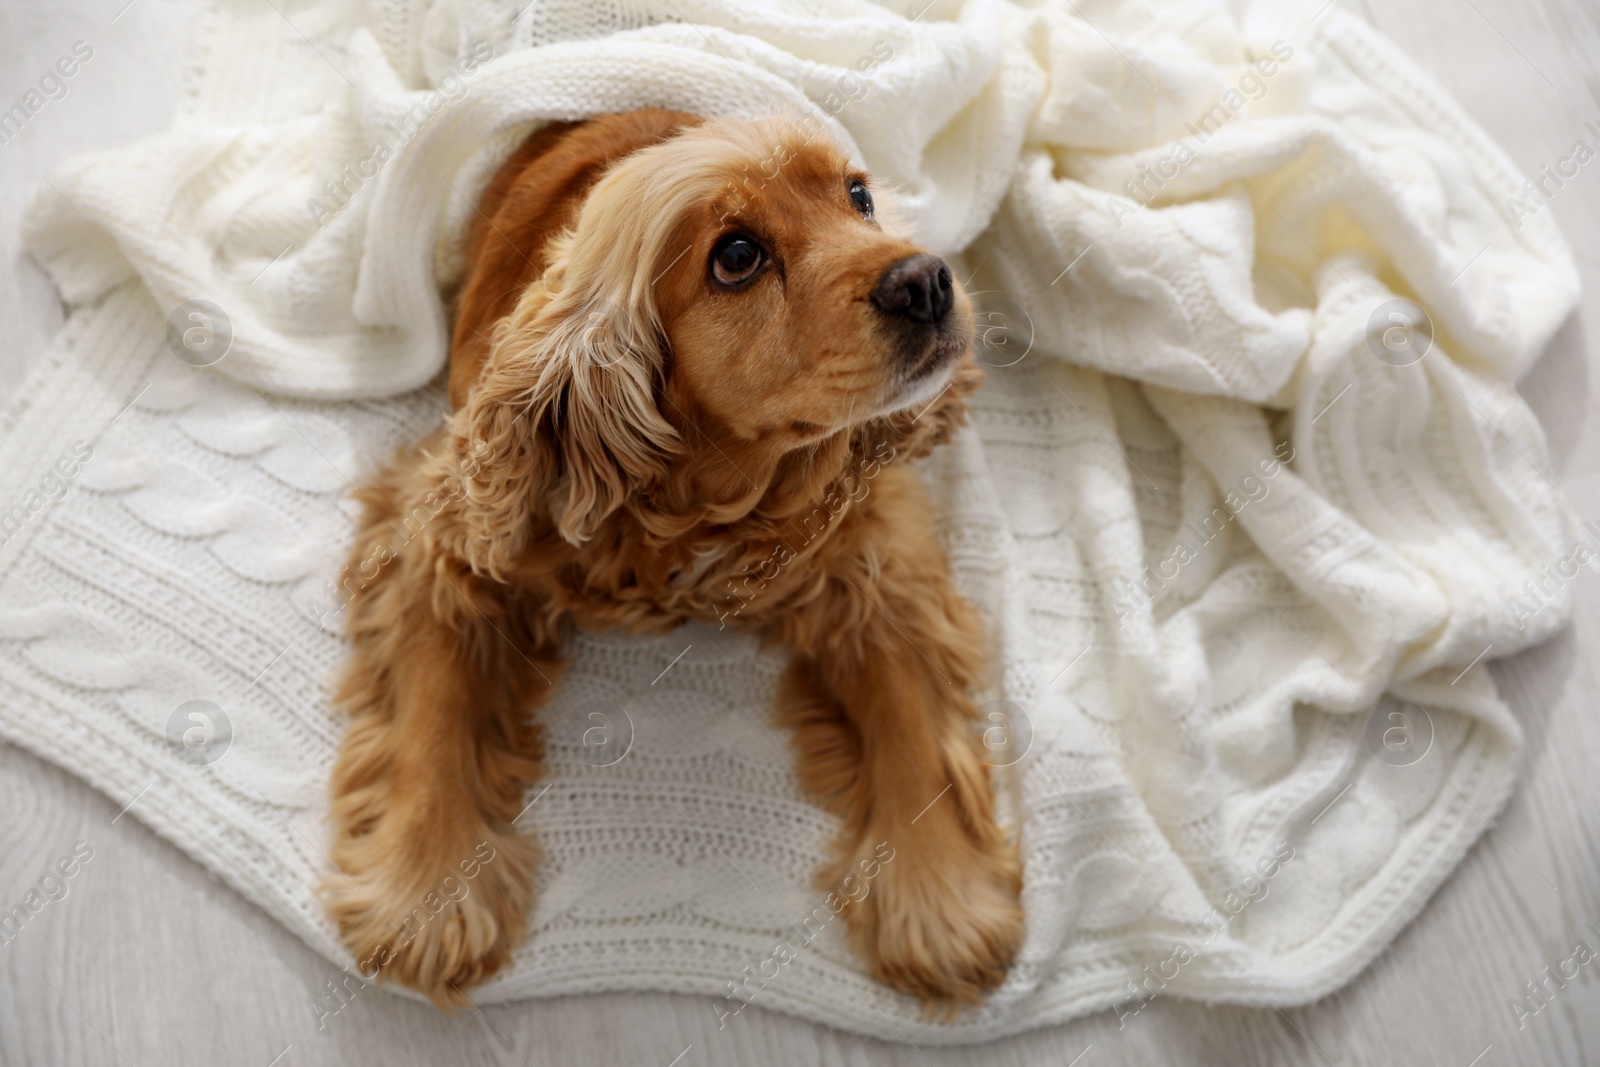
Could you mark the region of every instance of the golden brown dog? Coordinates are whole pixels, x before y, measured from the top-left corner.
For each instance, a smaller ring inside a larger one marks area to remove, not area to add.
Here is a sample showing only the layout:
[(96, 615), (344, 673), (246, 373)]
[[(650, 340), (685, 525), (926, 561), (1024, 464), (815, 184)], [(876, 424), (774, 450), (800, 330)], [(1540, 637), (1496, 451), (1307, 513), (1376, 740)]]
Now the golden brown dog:
[(852, 943), (880, 979), (939, 1008), (972, 1001), (1000, 981), (1021, 940), (1020, 863), (994, 818), (988, 770), (970, 725), (987, 658), (980, 618), (954, 589), (913, 459), (927, 453), (965, 419), (964, 397), (976, 386), (970, 304), (945, 264), (879, 224), (869, 180), (827, 139), (797, 123), (704, 121), (687, 114), (650, 110), (545, 127), (492, 179), (470, 240), (453, 341), (448, 422), (361, 493), (366, 512), (352, 556), (351, 652), (338, 695), (352, 717), (332, 779), (333, 875), (324, 886), (328, 907), (364, 972), (391, 976), (448, 1005), (506, 962), (525, 929), (538, 846), (512, 825), (542, 767), (535, 709), (553, 694), (571, 627), (662, 630), (696, 617), (751, 628), (793, 650), (777, 714), (792, 731), (801, 784), (842, 818), (839, 835), (818, 883), (830, 887), (883, 841), (894, 850), (866, 897), (845, 910)]

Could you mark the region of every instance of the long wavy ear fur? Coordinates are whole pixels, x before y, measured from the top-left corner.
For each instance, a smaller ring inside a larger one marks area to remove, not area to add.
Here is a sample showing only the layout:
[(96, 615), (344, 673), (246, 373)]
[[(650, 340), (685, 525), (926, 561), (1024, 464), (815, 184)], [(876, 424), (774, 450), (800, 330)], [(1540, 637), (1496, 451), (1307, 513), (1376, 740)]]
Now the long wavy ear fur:
[(572, 242), (570, 234), (558, 239), (546, 277), (524, 291), (512, 313), (496, 325), (486, 364), (464, 408), (451, 417), (456, 454), (484, 456), (467, 482), (461, 517), (467, 528), (467, 558), (474, 568), (498, 577), (541, 531), (553, 530), (565, 541), (579, 546), (633, 495), (660, 480), (680, 441), (674, 428), (661, 417), (653, 399), (665, 362), (652, 309), (626, 306), (627, 293), (608, 295), (600, 285), (576, 284), (567, 268)]
[[(653, 296), (652, 275), (676, 220), (705, 193), (692, 168), (621, 165), (702, 121), (685, 113), (649, 109), (590, 120), (533, 137), (518, 155), (519, 169), (485, 199), (497, 219), (476, 235), (479, 262), (461, 300), (451, 361), (451, 452), (467, 491), (459, 504), (460, 554), (478, 571), (499, 577), (536, 538), (553, 533), (578, 546), (635, 493), (660, 477), (680, 441), (654, 405), (663, 370), (665, 344)], [(658, 209), (642, 223), (632, 205), (651, 203)]]

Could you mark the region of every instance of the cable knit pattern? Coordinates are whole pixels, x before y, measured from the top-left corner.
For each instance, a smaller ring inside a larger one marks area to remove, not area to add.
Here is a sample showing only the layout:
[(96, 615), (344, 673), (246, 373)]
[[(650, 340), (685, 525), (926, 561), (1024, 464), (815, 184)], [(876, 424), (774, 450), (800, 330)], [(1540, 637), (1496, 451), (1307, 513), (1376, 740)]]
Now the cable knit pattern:
[[(1568, 612), (1558, 573), (1579, 540), (1550, 478), (1540, 427), (1512, 387), (1576, 301), (1576, 272), (1546, 212), (1513, 229), (1498, 203), (1521, 183), (1507, 160), (1408, 59), (1340, 9), (1259, 1), (1236, 16), (1204, 3), (940, 0), (912, 17), (864, 2), (315, 0), (269, 5), (222, 0), (202, 19), (181, 112), (169, 134), (71, 162), (30, 208), (26, 239), (75, 311), (5, 419), (0, 572), (0, 735), (82, 775), (328, 956), (348, 964), (311, 888), (325, 871), (325, 786), (341, 725), (327, 704), (343, 623), (334, 583), (353, 530), (349, 486), (441, 418), (447, 294), (474, 196), (534, 122), (651, 105), (722, 115), (812, 113), (901, 194), (904, 215), (977, 293), (987, 374), (968, 429), (923, 464), (955, 576), (994, 632), (1001, 667), (983, 728), (1014, 741), (994, 779), (1025, 860), (1026, 941), (1007, 980), (985, 1006), (946, 1023), (864, 978), (836, 923), (805, 937), (830, 817), (801, 798), (769, 711), (782, 653), (698, 623), (657, 639), (586, 635), (545, 723), (551, 768), (521, 820), (546, 846), (529, 941), (479, 1000), (640, 988), (698, 994), (728, 1027), (745, 1001), (892, 1040), (975, 1042), (1111, 1006), (1126, 1017), (1156, 993), (1249, 1004), (1309, 1002), (1348, 982), (1415, 914), (1508, 797), (1521, 734), (1482, 664), (1549, 637)], [(174, 359), (167, 316), (196, 298), (225, 310), (232, 348), (209, 369)], [(198, 766), (177, 758), (168, 722), (194, 699), (225, 710), (232, 738), (222, 759)], [(1419, 361), (1384, 359), (1382, 305), (1400, 296), (1427, 309), (1436, 343)], [(779, 938), (800, 950), (772, 973)]]

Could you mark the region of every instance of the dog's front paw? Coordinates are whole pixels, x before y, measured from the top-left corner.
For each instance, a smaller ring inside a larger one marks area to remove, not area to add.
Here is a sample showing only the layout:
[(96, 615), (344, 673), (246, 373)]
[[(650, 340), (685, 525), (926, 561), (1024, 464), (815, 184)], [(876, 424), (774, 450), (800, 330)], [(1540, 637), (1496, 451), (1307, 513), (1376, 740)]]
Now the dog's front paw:
[(483, 830), (479, 834), (442, 834), (457, 844), (452, 848), (437, 836), (375, 832), (362, 837), (337, 836), (332, 857), (338, 870), (322, 883), (326, 906), (365, 978), (392, 978), (427, 995), (440, 1008), (467, 1004), (466, 990), (495, 973), (508, 962), (525, 929), (538, 846), (526, 836)]
[[(1021, 869), (1013, 848), (1006, 844), (979, 845), (953, 825), (941, 826), (917, 827), (897, 848), (888, 835), (879, 838), (869, 833), (859, 854), (877, 859), (878, 875), (866, 884), (865, 895), (847, 911), (852, 942), (880, 981), (922, 999), (930, 1013), (953, 1016), (962, 1004), (980, 1004), (984, 993), (1000, 984), (1023, 939), (1023, 914), (1020, 903)], [(861, 857), (854, 866), (859, 873), (870, 862)]]

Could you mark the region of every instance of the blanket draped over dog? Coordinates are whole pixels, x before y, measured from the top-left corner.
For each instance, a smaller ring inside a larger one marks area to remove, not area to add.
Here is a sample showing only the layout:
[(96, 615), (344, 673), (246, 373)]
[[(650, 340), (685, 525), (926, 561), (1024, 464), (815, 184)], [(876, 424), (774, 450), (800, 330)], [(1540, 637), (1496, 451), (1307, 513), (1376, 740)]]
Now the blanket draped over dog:
[(982, 722), (1004, 811), (1025, 856), (1026, 940), (1006, 982), (983, 1007), (946, 1023), (866, 978), (813, 874), (831, 819), (801, 797), (769, 709), (782, 656), (734, 629), (698, 623), (661, 637), (585, 636), (546, 723), (551, 768), (520, 819), (546, 846), (529, 940), (480, 1001), (606, 990), (693, 992), (730, 1028), (747, 1003), (917, 1044), (983, 1040), (1111, 1006), (1127, 1017), (1157, 994), (1258, 1005), (1310, 1002), (1349, 982), (1417, 912), (1509, 796), (1521, 734), (1483, 665), (1544, 639), (1565, 622), (1569, 569), (1588, 556), (1551, 480), (1541, 428), (1512, 387), (1576, 302), (1571, 256), (1505, 156), (1404, 55), (1335, 5), (1162, 0), (927, 3), (592, 0), (220, 0), (202, 17), (177, 119), (169, 134), (73, 161), (31, 205), (26, 238), (74, 311), (6, 420), (0, 576), (0, 735), (83, 776), (340, 965), (350, 965), (313, 892), (325, 872), (325, 785), (341, 728), (328, 689), (339, 659), (351, 485), (442, 416), (448, 294), (475, 198), (497, 163), (539, 122), (656, 105), (716, 116), (806, 116), (902, 193), (904, 214), (977, 294), (986, 376), (969, 429), (923, 465), (956, 579), (990, 623), (997, 665)]

